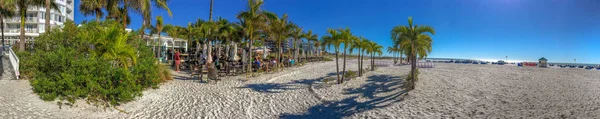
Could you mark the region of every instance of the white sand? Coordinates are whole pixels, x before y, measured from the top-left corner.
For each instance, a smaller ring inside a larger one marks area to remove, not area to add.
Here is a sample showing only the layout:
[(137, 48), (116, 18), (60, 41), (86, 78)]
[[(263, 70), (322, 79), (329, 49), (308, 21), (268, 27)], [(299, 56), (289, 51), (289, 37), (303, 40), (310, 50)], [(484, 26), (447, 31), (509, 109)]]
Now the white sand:
[[(421, 78), (417, 85), (417, 89), (406, 94), (400, 87), (405, 76), (409, 71), (409, 66), (382, 67), (373, 72), (369, 72), (362, 77), (352, 79), (341, 85), (328, 85), (319, 81), (327, 76), (334, 76), (336, 62), (314, 63), (301, 67), (289, 68), (284, 71), (254, 77), (246, 80), (244, 76), (228, 77), (218, 82), (200, 83), (196, 80), (187, 80), (186, 74), (176, 73), (176, 80), (165, 83), (158, 89), (145, 90), (143, 97), (118, 107), (128, 112), (129, 114), (120, 113), (111, 108), (105, 110), (90, 106), (81, 101), (74, 107), (65, 106), (61, 109), (53, 102), (43, 102), (32, 92), (28, 81), (20, 80), (0, 80), (0, 118), (237, 118), (380, 118), (493, 118), (546, 118), (600, 118), (600, 71), (562, 69), (558, 68), (544, 68), (465, 64), (436, 64), (436, 68), (421, 69)], [(357, 71), (356, 60), (348, 60), (347, 69)]]

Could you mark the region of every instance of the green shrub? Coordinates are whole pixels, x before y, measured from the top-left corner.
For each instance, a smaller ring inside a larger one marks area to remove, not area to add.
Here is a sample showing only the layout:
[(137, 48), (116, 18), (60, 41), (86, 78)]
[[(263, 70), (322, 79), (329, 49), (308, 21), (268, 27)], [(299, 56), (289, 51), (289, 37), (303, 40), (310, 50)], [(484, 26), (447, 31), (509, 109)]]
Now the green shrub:
[(345, 72), (343, 76), (346, 78), (352, 78), (357, 76), (357, 73), (354, 71), (350, 70), (346, 72)]
[(323, 60), (326, 61), (334, 61), (334, 60), (328, 57), (324, 57)]
[(108, 20), (110, 21), (84, 23), (79, 28), (71, 21), (66, 22), (63, 28), (58, 28), (52, 29), (36, 38), (33, 52), (18, 52), (17, 54), (21, 60), (20, 64), (22, 75), (29, 78), (34, 92), (38, 94), (42, 100), (52, 101), (58, 99), (60, 104), (65, 101), (69, 103), (73, 103), (78, 99), (87, 99), (88, 102), (97, 106), (103, 106), (107, 107), (134, 100), (137, 97), (142, 95), (142, 91), (147, 88), (157, 88), (159, 83), (166, 79), (172, 78), (169, 71), (165, 68), (157, 64), (157, 59), (153, 58), (153, 53), (149, 47), (144, 45), (143, 41), (134, 37), (134, 35), (128, 32), (117, 22)]

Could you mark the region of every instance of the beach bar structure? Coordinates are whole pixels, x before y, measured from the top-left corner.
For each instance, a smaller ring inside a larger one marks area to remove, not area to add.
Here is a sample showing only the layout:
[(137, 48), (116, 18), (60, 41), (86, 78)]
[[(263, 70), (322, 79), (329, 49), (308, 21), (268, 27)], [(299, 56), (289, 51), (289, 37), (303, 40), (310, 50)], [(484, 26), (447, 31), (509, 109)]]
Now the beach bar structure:
[(539, 62), (538, 63), (539, 65), (537, 66), (542, 67), (547, 67), (547, 59), (543, 57), (538, 60)]
[(173, 57), (168, 57), (167, 52), (167, 51), (171, 50), (178, 50), (184, 53), (188, 52), (188, 49), (187, 44), (188, 46), (187, 40), (178, 38), (175, 38), (167, 36), (160, 36), (160, 42), (158, 36), (159, 35), (144, 35), (144, 40), (146, 41), (146, 45), (152, 47), (154, 51), (156, 49), (153, 48), (160, 48), (161, 54), (160, 62), (161, 61), (165, 61), (173, 59)]

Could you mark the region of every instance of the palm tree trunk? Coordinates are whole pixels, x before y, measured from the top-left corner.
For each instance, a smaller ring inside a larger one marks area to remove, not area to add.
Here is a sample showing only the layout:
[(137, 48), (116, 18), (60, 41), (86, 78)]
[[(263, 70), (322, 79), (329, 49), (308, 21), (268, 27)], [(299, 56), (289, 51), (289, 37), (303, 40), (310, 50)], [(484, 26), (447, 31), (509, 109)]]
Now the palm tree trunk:
[(338, 56), (339, 52), (336, 48), (336, 69), (337, 79), (338, 83), (342, 84), (341, 83), (339, 73), (339, 69)]
[(278, 63), (279, 64), (277, 64), (281, 71), (282, 69), (283, 71), (283, 67), (280, 65), (283, 63), (281, 59), (282, 55), (281, 41), (279, 39), (277, 42), (277, 46), (278, 50), (277, 59), (276, 59)]
[(374, 53), (375, 52), (371, 53), (371, 71), (374, 71), (375, 66), (374, 65)]
[(160, 38), (160, 33), (158, 33), (158, 39), (157, 37), (158, 41), (158, 42), (157, 46), (158, 44), (157, 48), (156, 52), (157, 50), (157, 55), (159, 59), (159, 62), (161, 60), (161, 56), (160, 52), (161, 46), (160, 48), (161, 44), (160, 46), (161, 43)]
[(341, 82), (343, 83), (344, 78), (346, 69), (346, 54), (347, 56), (346, 51), (347, 50), (346, 47), (348, 46), (344, 46), (343, 62), (343, 65), (342, 78)]
[(45, 8), (46, 6), (45, 15), (45, 30), (48, 31), (49, 31), (51, 27), (50, 26), (50, 15), (51, 7), (50, 9), (51, 0), (45, 0)]
[(252, 34), (252, 32), (250, 32), (250, 37), (249, 41), (250, 41), (248, 45), (249, 46), (248, 61), (247, 69), (250, 74), (252, 74), (251, 66), (252, 62), (251, 63), (252, 53), (252, 44), (253, 42), (252, 37), (253, 39)]
[(122, 15), (123, 14), (122, 18), (123, 16), (123, 22), (122, 20), (123, 24), (122, 22), (124, 28), (127, 28), (127, 22), (128, 8), (129, 4), (128, 6), (128, 0), (124, 0), (123, 3), (124, 1), (123, 8), (124, 8), (123, 11)]
[(210, 0), (210, 9), (209, 16), (209, 20), (212, 20), (212, 17), (213, 5), (214, 0)]
[[(97, 12), (96, 14), (95, 17), (96, 15), (96, 20), (94, 21), (99, 22), (100, 22), (101, 14), (100, 16)], [(49, 18), (49, 16), (46, 17)]]
[(0, 27), (2, 40), (2, 44), (3, 48), (5, 47), (5, 43), (4, 32), (4, 24), (3, 19), (5, 18), (0, 15)]
[(361, 61), (360, 63), (361, 57), (360, 47), (359, 49), (358, 47), (358, 54), (357, 52), (358, 56), (358, 69), (359, 77), (362, 76), (362, 71), (360, 67), (361, 63), (360, 65)]
[(411, 46), (411, 50), (410, 59), (409, 58), (411, 65), (411, 78), (410, 85), (409, 90), (410, 90), (414, 89), (416, 80), (417, 79), (416, 74), (416, 57), (414, 47), (414, 42)]
[(25, 14), (26, 16), (25, 12), (27, 12), (23, 9), (24, 10), (20, 10), (21, 14), (20, 19), (21, 17), (20, 30), (21, 30), (20, 35), (19, 50), (21, 51), (25, 51), (25, 27), (24, 29), (25, 25)]

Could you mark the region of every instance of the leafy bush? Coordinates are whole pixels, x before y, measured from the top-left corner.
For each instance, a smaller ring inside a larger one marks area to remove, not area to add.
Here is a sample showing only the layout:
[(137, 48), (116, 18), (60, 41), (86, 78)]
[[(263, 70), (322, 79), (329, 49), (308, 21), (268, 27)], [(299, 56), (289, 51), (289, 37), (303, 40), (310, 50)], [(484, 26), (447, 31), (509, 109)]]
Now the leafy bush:
[(334, 61), (334, 60), (328, 57), (324, 57), (323, 60), (326, 61)]
[(352, 78), (357, 76), (357, 72), (355, 71), (350, 70), (346, 72), (345, 72), (343, 76), (346, 78)]
[(118, 22), (113, 21), (95, 22), (85, 23), (78, 27), (71, 21), (64, 23), (64, 27), (52, 29), (45, 33), (40, 35), (35, 41), (35, 45), (32, 52), (20, 52), (16, 54), (21, 58), (20, 66), (22, 74), (30, 79), (33, 91), (39, 95), (42, 100), (52, 101), (58, 99), (60, 100), (59, 104), (66, 100), (69, 103), (73, 103), (78, 99), (85, 99), (94, 105), (107, 107), (125, 102), (134, 100), (136, 96), (141, 96), (143, 90), (150, 87), (157, 88), (159, 83), (163, 81), (171, 78), (169, 71), (157, 63), (150, 48), (144, 45), (144, 42), (125, 30)]

